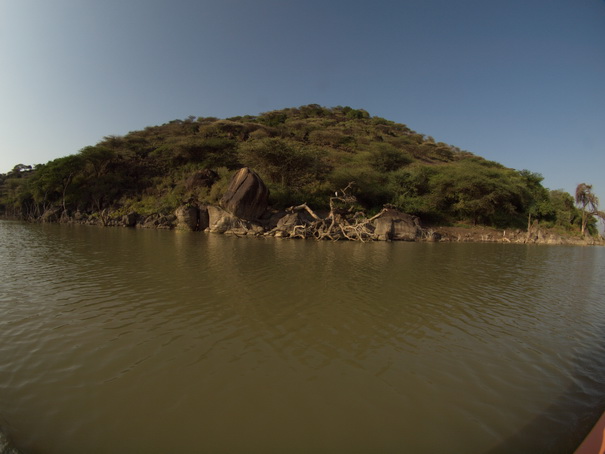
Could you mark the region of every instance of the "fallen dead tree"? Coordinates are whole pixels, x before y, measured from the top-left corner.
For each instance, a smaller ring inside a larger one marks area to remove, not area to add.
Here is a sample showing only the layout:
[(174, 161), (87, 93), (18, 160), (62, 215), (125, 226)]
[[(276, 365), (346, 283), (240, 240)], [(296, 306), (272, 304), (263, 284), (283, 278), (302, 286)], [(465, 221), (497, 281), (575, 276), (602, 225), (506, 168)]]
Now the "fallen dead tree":
[[(326, 217), (321, 217), (305, 203), (288, 208), (286, 212), (290, 214), (299, 213), (307, 213), (312, 220), (307, 221), (299, 216), (300, 223), (290, 224), (285, 231), (283, 224), (280, 228), (281, 236), (295, 238), (338, 241), (343, 240), (359, 241), (364, 242), (369, 241), (391, 239), (389, 235), (391, 232), (384, 232), (383, 229), (378, 229), (374, 222), (390, 210), (393, 211), (391, 206), (386, 206), (377, 214), (369, 218), (361, 211), (355, 211), (356, 197), (348, 193), (355, 183), (351, 182), (346, 187), (329, 199), (330, 211)], [(277, 228), (267, 233), (274, 234)]]

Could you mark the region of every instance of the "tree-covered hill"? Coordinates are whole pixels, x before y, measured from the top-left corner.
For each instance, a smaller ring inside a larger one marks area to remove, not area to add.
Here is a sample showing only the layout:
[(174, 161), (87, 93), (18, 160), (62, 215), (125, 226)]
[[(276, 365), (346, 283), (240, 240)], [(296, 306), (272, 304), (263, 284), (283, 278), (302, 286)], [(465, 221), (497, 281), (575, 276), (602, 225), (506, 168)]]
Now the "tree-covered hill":
[[(368, 212), (375, 212), (387, 203), (430, 224), (466, 223), (521, 228), (536, 220), (543, 225), (573, 232), (581, 226), (581, 215), (569, 193), (548, 190), (541, 185), (542, 177), (536, 173), (511, 169), (411, 130), (407, 126), (374, 116), (363, 110), (346, 107), (324, 108), (317, 104), (225, 119), (191, 117), (119, 136), (108, 136), (98, 143), (84, 148), (77, 153), (33, 166), (19, 164), (9, 173), (0, 175), (0, 210), (6, 214), (32, 219), (38, 218), (51, 208), (71, 212), (91, 213), (105, 210), (118, 213), (135, 211), (142, 214), (173, 212), (182, 203), (212, 204), (217, 202), (234, 170), (246, 165), (255, 169), (270, 189), (272, 207), (278, 209), (305, 202), (319, 210), (328, 206), (328, 197), (351, 182), (360, 207)], [(595, 232), (595, 222), (592, 218), (587, 230)]]

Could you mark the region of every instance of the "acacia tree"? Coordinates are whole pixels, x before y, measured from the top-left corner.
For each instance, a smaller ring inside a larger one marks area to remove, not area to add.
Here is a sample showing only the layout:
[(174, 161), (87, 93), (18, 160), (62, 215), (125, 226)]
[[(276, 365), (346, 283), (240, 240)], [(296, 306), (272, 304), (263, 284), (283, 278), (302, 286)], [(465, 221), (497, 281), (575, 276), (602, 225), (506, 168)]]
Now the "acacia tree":
[(598, 208), (599, 201), (596, 195), (592, 191), (592, 186), (585, 183), (581, 183), (576, 187), (575, 199), (576, 203), (580, 209), (582, 217), (581, 222), (581, 232), (583, 236), (585, 234), (588, 221), (591, 216), (597, 216), (605, 220), (605, 213), (599, 211)]
[(285, 187), (299, 188), (311, 181), (321, 178), (327, 169), (323, 161), (324, 151), (315, 147), (302, 145), (292, 140), (277, 138), (266, 138), (255, 140), (251, 140), (243, 144), (239, 148), (240, 159), (242, 163), (258, 171), (272, 183), (278, 183)]
[(115, 157), (115, 153), (113, 150), (100, 146), (87, 146), (79, 151), (79, 155), (82, 159), (93, 177), (98, 179), (108, 172), (108, 166)]
[(518, 172), (523, 184), (523, 198), (528, 221), (527, 228), (529, 233), (532, 223), (532, 216), (534, 220), (540, 220), (540, 218), (552, 215), (554, 211), (549, 199), (549, 193), (542, 185), (543, 175), (525, 169)]
[(47, 205), (55, 201), (54, 197), (60, 198), (62, 207), (64, 211), (67, 209), (66, 202), (67, 192), (76, 174), (82, 170), (83, 162), (79, 155), (69, 155), (69, 156), (58, 158), (40, 167), (31, 183), (35, 201), (42, 205), (43, 212), (47, 209)]
[(469, 220), (475, 225), (479, 223), (494, 224), (503, 219), (510, 220), (519, 218), (523, 210), (523, 186), (516, 172), (501, 166), (493, 166), (488, 161), (468, 160), (462, 160), (456, 165), (443, 165), (438, 168), (429, 179), (430, 189), (428, 196), (433, 211), (444, 214), (452, 220)]
[(112, 169), (111, 165), (116, 156), (114, 151), (101, 146), (89, 146), (80, 150), (79, 155), (84, 163), (84, 169), (83, 176), (86, 181), (86, 188), (94, 209), (100, 212), (103, 208), (105, 203), (112, 200), (120, 190), (121, 186), (116, 169)]

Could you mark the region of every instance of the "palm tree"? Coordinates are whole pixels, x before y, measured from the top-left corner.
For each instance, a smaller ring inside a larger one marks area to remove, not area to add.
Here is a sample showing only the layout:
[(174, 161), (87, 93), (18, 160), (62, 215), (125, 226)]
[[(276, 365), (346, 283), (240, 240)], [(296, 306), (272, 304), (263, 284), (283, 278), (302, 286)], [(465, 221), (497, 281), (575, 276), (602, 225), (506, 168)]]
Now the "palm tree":
[(581, 232), (583, 236), (585, 233), (586, 227), (589, 216), (596, 215), (603, 218), (603, 213), (598, 211), (598, 207), (599, 201), (596, 195), (592, 191), (592, 186), (585, 183), (582, 183), (577, 186), (575, 196), (575, 200), (581, 211), (582, 216), (581, 227)]

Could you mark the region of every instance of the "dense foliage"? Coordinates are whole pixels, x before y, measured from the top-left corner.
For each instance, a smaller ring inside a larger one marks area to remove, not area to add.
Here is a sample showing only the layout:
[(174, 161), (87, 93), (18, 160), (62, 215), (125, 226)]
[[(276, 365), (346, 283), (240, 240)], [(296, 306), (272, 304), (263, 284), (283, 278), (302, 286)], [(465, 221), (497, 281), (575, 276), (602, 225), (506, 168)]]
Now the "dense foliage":
[[(224, 119), (191, 117), (119, 136), (108, 136), (96, 145), (87, 147), (75, 154), (34, 166), (18, 165), (9, 173), (0, 175), (0, 210), (10, 215), (36, 219), (49, 209), (61, 209), (69, 212), (134, 211), (144, 214), (170, 212), (183, 203), (213, 203), (218, 200), (233, 170), (245, 165), (255, 169), (269, 186), (274, 209), (305, 202), (319, 209), (327, 206), (329, 195), (355, 181), (354, 191), (362, 208), (370, 212), (377, 211), (385, 204), (391, 204), (405, 212), (417, 215), (426, 223), (450, 224), (455, 223), (482, 224), (506, 227), (523, 227), (534, 221), (570, 231), (578, 229), (582, 223), (582, 216), (570, 194), (560, 191), (550, 191), (541, 186), (542, 177), (535, 173), (510, 169), (410, 130), (407, 126), (369, 115), (366, 111), (345, 107), (325, 108), (315, 104), (249, 116)], [(210, 185), (191, 185), (191, 176), (203, 169), (212, 169), (219, 177)], [(595, 232), (595, 219), (586, 220), (587, 231)]]

